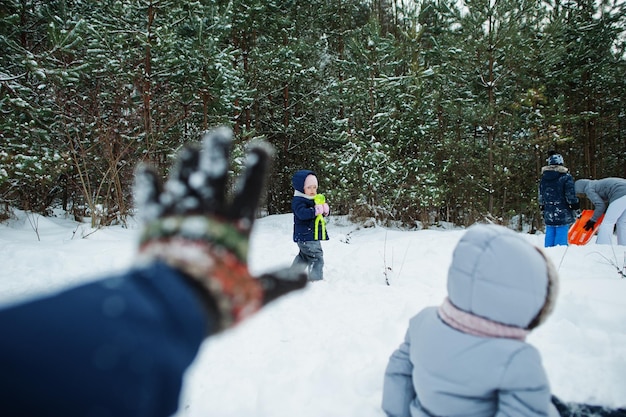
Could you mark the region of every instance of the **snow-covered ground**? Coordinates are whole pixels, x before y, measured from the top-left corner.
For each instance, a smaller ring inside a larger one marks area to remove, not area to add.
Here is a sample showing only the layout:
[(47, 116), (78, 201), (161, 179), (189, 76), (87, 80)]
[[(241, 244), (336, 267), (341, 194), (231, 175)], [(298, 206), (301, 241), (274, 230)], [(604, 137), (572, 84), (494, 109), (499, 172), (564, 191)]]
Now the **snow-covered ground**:
[[(440, 304), (446, 293), (446, 275), (453, 248), (464, 232), (460, 229), (408, 231), (377, 227), (363, 228), (349, 222), (344, 217), (331, 217), (327, 226), (331, 241), (323, 243), (326, 264), (324, 281), (311, 284), (305, 289), (279, 300), (239, 327), (207, 340), (186, 376), (178, 417), (283, 417), (383, 417), (380, 405), (384, 370), (389, 356), (402, 340), (410, 317), (426, 306)], [(548, 322), (533, 332), (527, 340), (540, 350), (554, 393), (564, 400), (625, 407), (626, 400), (626, 279), (621, 279), (616, 267), (623, 267), (626, 255), (625, 246), (602, 246), (591, 243), (586, 246), (557, 247), (545, 249), (561, 272), (560, 291), (556, 309)], [(139, 225), (131, 222), (128, 229), (116, 226), (94, 231), (84, 224), (60, 217), (45, 218), (18, 212), (17, 218), (0, 225), (0, 305), (6, 305), (101, 277), (128, 267), (133, 259)], [(250, 267), (256, 273), (289, 265), (298, 251), (291, 239), (292, 215), (268, 216), (258, 220), (252, 237)], [(524, 234), (525, 238), (541, 247), (544, 236)]]

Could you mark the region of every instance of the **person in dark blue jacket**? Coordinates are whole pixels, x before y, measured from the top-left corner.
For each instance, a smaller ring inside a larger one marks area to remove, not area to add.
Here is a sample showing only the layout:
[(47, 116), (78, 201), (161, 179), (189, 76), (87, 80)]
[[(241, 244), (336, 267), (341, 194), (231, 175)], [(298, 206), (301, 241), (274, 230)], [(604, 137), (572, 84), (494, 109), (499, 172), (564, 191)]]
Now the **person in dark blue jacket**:
[(202, 342), (207, 338), (242, 321), (276, 298), (306, 285), (306, 276), (290, 268), (255, 278), (249, 274), (247, 264), (248, 242), (272, 149), (260, 143), (250, 149), (246, 170), (232, 199), (226, 197), (229, 149), (232, 141), (232, 132), (224, 127), (205, 135), (202, 148), (189, 146), (183, 149), (163, 188), (155, 172), (145, 167), (138, 170), (135, 192), (140, 213), (145, 221), (136, 265), (125, 273), (63, 291), (55, 295), (0, 309), (0, 416), (127, 417), (170, 416), (177, 411), (184, 372), (195, 358)]
[(324, 258), (321, 240), (329, 240), (326, 230), (326, 224), (324, 218), (329, 215), (329, 207), (322, 195), (317, 193), (318, 187), (317, 175), (311, 170), (299, 170), (292, 176), (292, 183), (294, 190), (294, 194), (291, 205), (294, 218), (293, 240), (298, 244), (299, 251), (294, 260), (292, 266), (304, 266), (308, 273), (308, 279), (312, 281), (318, 281), (323, 279)]
[(550, 151), (547, 161), (549, 165), (542, 167), (542, 175), (539, 186), (538, 202), (543, 215), (544, 222), (546, 227), (545, 234), (545, 247), (550, 247), (560, 245), (568, 245), (568, 232), (570, 225), (575, 221), (575, 217), (574, 211), (579, 209), (579, 201), (574, 188), (574, 180), (568, 169), (564, 165), (564, 161), (562, 156), (554, 151)]

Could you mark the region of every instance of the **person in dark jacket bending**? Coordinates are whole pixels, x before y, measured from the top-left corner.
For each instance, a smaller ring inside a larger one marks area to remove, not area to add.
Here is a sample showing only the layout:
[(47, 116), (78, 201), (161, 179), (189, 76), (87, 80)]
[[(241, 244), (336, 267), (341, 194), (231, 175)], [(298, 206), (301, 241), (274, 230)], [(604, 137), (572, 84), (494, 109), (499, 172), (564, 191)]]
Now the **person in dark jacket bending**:
[(564, 165), (564, 161), (562, 156), (554, 151), (550, 151), (547, 161), (549, 165), (542, 167), (542, 175), (539, 186), (539, 191), (538, 200), (546, 228), (544, 247), (550, 247), (560, 245), (568, 245), (568, 231), (570, 226), (575, 220), (575, 216), (574, 211), (579, 209), (579, 202), (574, 189), (574, 180), (568, 169)]
[(247, 264), (248, 242), (272, 149), (260, 144), (250, 149), (246, 170), (232, 199), (227, 199), (226, 189), (232, 131), (222, 128), (206, 134), (202, 147), (185, 147), (163, 188), (155, 172), (144, 167), (137, 172), (136, 195), (139, 211), (145, 221), (136, 265), (125, 273), (63, 291), (54, 295), (3, 308), (0, 312), (0, 412), (0, 416), (166, 417), (176, 413), (184, 373), (195, 357), (202, 342), (207, 338), (242, 321), (279, 296), (306, 285), (306, 276), (291, 269), (282, 270), (256, 278), (249, 274)]

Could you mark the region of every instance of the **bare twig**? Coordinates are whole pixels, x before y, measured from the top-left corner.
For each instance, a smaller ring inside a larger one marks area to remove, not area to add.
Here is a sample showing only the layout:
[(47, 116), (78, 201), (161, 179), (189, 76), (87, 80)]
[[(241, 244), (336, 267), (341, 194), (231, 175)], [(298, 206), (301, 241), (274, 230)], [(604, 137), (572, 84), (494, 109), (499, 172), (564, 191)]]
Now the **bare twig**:
[[(386, 285), (390, 286), (390, 283), (388, 275), (388, 271), (392, 271), (392, 268), (387, 266), (386, 259), (387, 236), (387, 230), (385, 233), (384, 247), (383, 256), (384, 271), (383, 274), (384, 274), (385, 280)], [(393, 258), (392, 260), (392, 266), (393, 264)]]
[(31, 226), (35, 232), (37, 237), (38, 241), (41, 241), (40, 236), (38, 230), (38, 225), (39, 215), (32, 213), (26, 212), (26, 216)]
[[(617, 262), (610, 259), (599, 252), (593, 252), (591, 253), (595, 253), (599, 255), (603, 258), (612, 266), (616, 268), (617, 272), (621, 277), (622, 278), (626, 278), (626, 273), (617, 263)], [(626, 258), (626, 254), (625, 252), (625, 256)]]

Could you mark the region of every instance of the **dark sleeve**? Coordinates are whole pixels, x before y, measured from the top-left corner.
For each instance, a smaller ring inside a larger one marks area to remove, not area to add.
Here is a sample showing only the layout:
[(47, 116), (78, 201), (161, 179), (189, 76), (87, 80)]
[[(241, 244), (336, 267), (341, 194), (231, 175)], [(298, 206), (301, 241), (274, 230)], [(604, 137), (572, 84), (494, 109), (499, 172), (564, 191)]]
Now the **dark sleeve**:
[(573, 177), (569, 174), (567, 174), (566, 179), (564, 185), (564, 193), (566, 201), (570, 205), (579, 204), (579, 200), (575, 192), (574, 181)]
[(3, 339), (0, 345), (0, 395), (4, 397), (0, 402), (0, 415), (65, 416), (170, 416), (176, 411), (184, 372), (194, 359), (202, 342), (211, 330), (212, 318), (195, 288), (175, 270), (164, 264), (157, 263), (141, 269), (132, 270), (125, 274), (80, 286), (49, 297), (28, 302), (0, 310), (0, 331)]
[(295, 198), (292, 202), (292, 210), (296, 218), (300, 220), (310, 220), (316, 217), (315, 213), (314, 204), (313, 200), (308, 200), (304, 198)]

